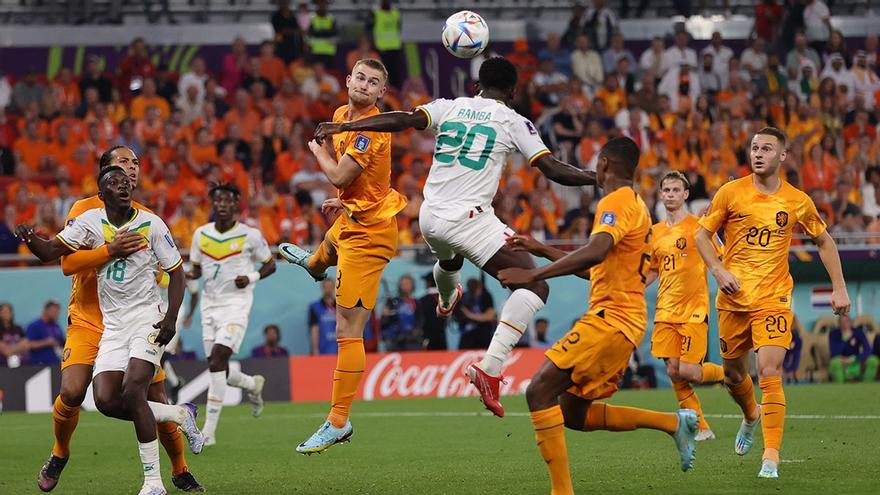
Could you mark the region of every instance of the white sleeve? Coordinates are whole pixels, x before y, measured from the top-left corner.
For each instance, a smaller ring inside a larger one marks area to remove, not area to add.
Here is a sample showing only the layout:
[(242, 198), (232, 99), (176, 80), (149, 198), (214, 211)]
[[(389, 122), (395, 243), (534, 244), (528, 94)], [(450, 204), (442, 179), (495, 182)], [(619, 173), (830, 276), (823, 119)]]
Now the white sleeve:
[(195, 264), (202, 264), (202, 255), (201, 251), (199, 247), (199, 241), (201, 233), (201, 228), (197, 228), (193, 234), (190, 250), (190, 263)]
[(158, 217), (154, 217), (153, 225), (150, 235), (150, 245), (159, 262), (160, 266), (164, 271), (169, 272), (179, 267), (182, 263), (182, 259), (179, 251), (176, 246), (168, 228), (164, 222)]
[(428, 116), (429, 121), (427, 127), (436, 131), (439, 126), (439, 122), (446, 113), (451, 109), (454, 104), (454, 100), (444, 99), (437, 99), (423, 105), (416, 107)]
[(93, 229), (89, 228), (89, 222), (92, 221), (94, 216), (87, 211), (75, 218), (71, 218), (63, 230), (55, 236), (56, 238), (68, 247), (74, 250), (95, 248), (96, 238), (93, 232)]
[(514, 144), (521, 154), (527, 158), (530, 166), (539, 156), (550, 153), (547, 147), (542, 140), (537, 130), (532, 122), (524, 117), (517, 115), (513, 122), (511, 131), (510, 131)]
[(259, 230), (253, 229), (249, 233), (248, 240), (251, 244), (252, 260), (256, 263), (265, 263), (273, 256), (267, 242), (262, 234)]

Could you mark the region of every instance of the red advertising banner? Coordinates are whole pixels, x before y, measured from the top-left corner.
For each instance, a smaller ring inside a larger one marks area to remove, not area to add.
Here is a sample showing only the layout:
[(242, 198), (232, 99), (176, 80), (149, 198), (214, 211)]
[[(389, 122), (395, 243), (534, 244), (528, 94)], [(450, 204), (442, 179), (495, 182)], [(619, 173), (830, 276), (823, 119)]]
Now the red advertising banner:
[[(485, 351), (433, 351), (366, 354), (366, 370), (357, 395), (357, 399), (370, 400), (396, 398), (431, 397), (457, 397), (476, 396), (476, 391), (463, 373), (467, 365), (482, 358)], [(334, 355), (309, 357), (297, 356), (290, 357), (290, 394), (292, 402), (325, 401), (330, 399), (332, 378), (337, 359)], [(542, 349), (523, 349), (513, 351), (503, 371), (505, 382), (501, 387), (501, 395), (522, 394), (545, 357)]]

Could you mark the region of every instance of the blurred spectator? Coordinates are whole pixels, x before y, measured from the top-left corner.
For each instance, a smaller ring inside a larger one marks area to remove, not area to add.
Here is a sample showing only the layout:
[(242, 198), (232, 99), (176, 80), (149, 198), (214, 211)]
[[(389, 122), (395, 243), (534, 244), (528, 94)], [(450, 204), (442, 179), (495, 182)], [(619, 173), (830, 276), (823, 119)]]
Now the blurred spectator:
[(111, 99), (113, 84), (112, 80), (105, 75), (102, 70), (102, 65), (103, 61), (96, 55), (91, 55), (87, 57), (85, 72), (81, 77), (79, 83), (80, 93), (84, 96), (89, 88), (93, 88), (97, 90), (100, 101), (108, 103)]
[(142, 119), (146, 116), (146, 112), (149, 107), (154, 106), (159, 109), (161, 119), (163, 120), (169, 117), (171, 113), (169, 102), (157, 94), (157, 89), (156, 82), (152, 77), (148, 77), (143, 80), (142, 92), (131, 101), (131, 117), (135, 119)]
[(423, 348), (426, 350), (448, 350), (446, 333), (447, 319), (438, 317), (436, 311), (439, 295), (432, 271), (427, 273), (423, 276), (426, 286), (426, 293), (418, 300), (417, 307), (417, 326), (423, 338)]
[(657, 388), (656, 374), (653, 366), (646, 364), (642, 364), (642, 360), (638, 349), (636, 349), (631, 356), (628, 367), (627, 367), (621, 380), (621, 388)]
[(783, 7), (777, 4), (776, 0), (762, 0), (754, 7), (754, 24), (752, 28), (752, 33), (759, 38), (763, 39), (766, 43), (771, 44), (774, 42), (780, 31), (783, 21), (784, 12)]
[[(795, 35), (794, 42), (794, 48), (787, 54), (786, 61), (786, 67), (789, 73), (801, 74), (801, 66), (809, 61), (815, 69), (822, 67), (821, 60), (816, 50), (808, 46), (806, 37), (801, 31)], [(818, 70), (815, 71), (818, 75)]]
[(805, 27), (805, 33), (807, 40), (814, 49), (819, 50), (821, 45), (825, 43), (828, 39), (833, 29), (830, 22), (830, 11), (827, 5), (820, 0), (813, 0), (808, 2), (803, 12), (803, 19)]
[(800, 365), (800, 361), (803, 345), (799, 320), (794, 316), (790, 330), (792, 340), (789, 348), (786, 352), (783, 362), (783, 370), (784, 378), (787, 383), (797, 383), (799, 379), (797, 372)]
[(583, 16), (583, 21), (580, 32), (591, 36), (592, 45), (598, 50), (603, 51), (610, 47), (613, 34), (618, 30), (619, 24), (619, 20), (615, 12), (605, 5), (605, 0), (593, 0), (591, 7), (587, 9)]
[(730, 60), (734, 55), (733, 50), (723, 44), (723, 40), (720, 32), (715, 30), (712, 35), (709, 45), (702, 50), (703, 59), (705, 60), (705, 54), (712, 53), (713, 61), (712, 71), (722, 77), (728, 69)]
[(13, 109), (23, 113), (30, 104), (35, 103), (37, 106), (42, 105), (47, 91), (45, 85), (38, 80), (35, 68), (31, 67), (21, 79), (14, 85), (11, 98)]
[(533, 81), (538, 99), (542, 104), (551, 107), (557, 106), (561, 101), (562, 96), (568, 85), (568, 78), (561, 72), (555, 70), (554, 59), (545, 53), (540, 63), (540, 69), (535, 75)]
[(618, 61), (622, 58), (627, 58), (630, 70), (633, 71), (637, 67), (635, 58), (629, 50), (625, 48), (623, 34), (616, 30), (612, 37), (610, 47), (603, 52), (603, 66), (606, 72), (613, 71), (617, 66)]
[(308, 39), (310, 53), (314, 61), (323, 63), (326, 66), (332, 66), (334, 61), (337, 49), (337, 39), (338, 29), (334, 16), (328, 12), (327, 4), (327, 0), (315, 0), (316, 12), (312, 15), (310, 28)]
[(766, 67), (768, 62), (768, 56), (765, 49), (765, 43), (763, 39), (759, 37), (752, 40), (750, 46), (743, 51), (741, 55), (740, 61), (742, 68), (746, 70), (750, 77), (762, 73)]
[(404, 275), (398, 280), (397, 297), (388, 297), (381, 312), (380, 322), (382, 339), (385, 345), (385, 350), (393, 352), (422, 349), (422, 337), (418, 332), (417, 319), (418, 315), (417, 300), (413, 297), (414, 287), (414, 279), (409, 275)]
[(674, 39), (674, 44), (665, 50), (663, 59), (662, 68), (662, 73), (664, 74), (671, 70), (678, 68), (685, 64), (692, 68), (698, 67), (697, 55), (695, 50), (689, 47), (690, 37), (689, 33), (680, 27), (675, 34)]
[(270, 19), (274, 32), (275, 54), (283, 60), (285, 64), (290, 64), (294, 59), (298, 59), (303, 55), (304, 43), (303, 31), (297, 17), (290, 8), (290, 0), (277, 0), (278, 8), (272, 15)]
[[(266, 40), (260, 44), (259, 67), (259, 75), (269, 81), (271, 90), (266, 92), (270, 95), (274, 94), (274, 89), (278, 87), (282, 79), (288, 71), (283, 60), (276, 56), (273, 41)], [(246, 83), (245, 87), (249, 87)]]
[(549, 321), (545, 318), (537, 318), (535, 321), (535, 340), (531, 342), (530, 347), (542, 349), (546, 349), (552, 346), (553, 342), (547, 340), (547, 335), (549, 327)]
[(864, 215), (873, 219), (880, 217), (880, 204), (878, 204), (877, 197), (880, 192), (880, 166), (875, 165), (868, 167), (865, 171), (865, 182), (861, 189), (861, 193), (862, 203), (861, 208)]
[(840, 315), (838, 326), (830, 330), (828, 335), (831, 359), (829, 366), (829, 374), (835, 383), (842, 383), (846, 381), (873, 381), (877, 373), (880, 358), (872, 354), (872, 347), (866, 336), (865, 329), (861, 327), (853, 327), (852, 322), (848, 316)]
[(178, 24), (171, 12), (169, 5), (169, 0), (158, 0), (160, 9), (158, 13), (154, 15), (151, 8), (154, 0), (143, 0), (145, 13), (148, 23), (153, 24), (157, 23), (162, 18), (160, 17), (164, 14), (168, 20), (168, 24)]
[(256, 358), (288, 357), (289, 353), (287, 349), (280, 345), (280, 330), (278, 326), (274, 324), (269, 324), (264, 329), (264, 343), (253, 348), (251, 352), (251, 357)]
[(572, 76), (572, 63), (570, 50), (561, 45), (561, 38), (558, 33), (552, 32), (547, 35), (547, 44), (545, 48), (541, 49), (538, 53), (539, 60), (552, 60), (554, 68), (566, 76), (567, 78)]
[(312, 200), (314, 204), (321, 204), (328, 195), (330, 184), (325, 174), (318, 169), (318, 165), (314, 155), (308, 153), (303, 156), (302, 168), (291, 177), (290, 186), (291, 191), (297, 191), (301, 190), (310, 194)]
[(225, 54), (222, 63), (222, 68), (220, 84), (228, 94), (232, 94), (241, 84), (246, 74), (250, 67), (250, 61), (244, 40), (240, 37), (236, 37), (233, 41), (230, 53)]
[(15, 323), (13, 309), (11, 305), (7, 303), (0, 303), (0, 367), (7, 366), (10, 368), (16, 368), (22, 364), (27, 364), (29, 344), (21, 327)]
[(178, 83), (178, 94), (182, 96), (187, 94), (190, 86), (195, 87), (197, 101), (203, 101), (205, 96), (205, 83), (209, 77), (204, 59), (198, 56), (193, 58), (190, 69), (181, 76)]
[(848, 203), (842, 211), (837, 214), (837, 218), (834, 225), (831, 229), (831, 233), (837, 236), (846, 236), (837, 239), (837, 244), (861, 244), (865, 241), (859, 237), (852, 234), (860, 234), (864, 233), (862, 214), (859, 208), (851, 203)]
[(4, 75), (0, 71), (0, 109), (4, 109), (9, 106), (12, 100), (12, 93), (13, 89), (8, 76)]
[(702, 55), (702, 63), (697, 73), (697, 77), (699, 81), (699, 89), (712, 97), (722, 89), (721, 77), (715, 70), (714, 56), (712, 52), (708, 52), (704, 51)]
[(10, 203), (5, 206), (4, 211), (4, 220), (0, 225), (0, 254), (16, 254), (22, 241), (16, 236), (15, 231), (17, 223), (17, 213), (15, 205)]
[(304, 80), (301, 84), (300, 90), (307, 100), (312, 101), (318, 99), (322, 90), (322, 85), (329, 92), (335, 95), (340, 92), (340, 88), (339, 81), (333, 76), (327, 72), (324, 63), (318, 62), (313, 65), (313, 71), (312, 75)]
[(52, 365), (61, 363), (61, 354), (65, 342), (65, 338), (60, 327), (57, 322), (60, 308), (58, 303), (54, 301), (48, 301), (45, 305), (41, 317), (29, 324), (24, 332), (29, 344), (29, 363), (33, 365)]
[(388, 71), (390, 85), (399, 89), (403, 83), (406, 71), (403, 65), (401, 32), (402, 28), (402, 17), (400, 11), (391, 5), (391, 0), (381, 0), (379, 6), (372, 11), (372, 15), (367, 27), (373, 38), (373, 43), (381, 56), (372, 58), (378, 58), (383, 61)]
[(853, 81), (854, 97), (857, 98), (861, 97), (865, 104), (865, 108), (869, 110), (874, 109), (875, 103), (875, 95), (880, 89), (880, 76), (875, 72), (876, 68), (869, 67), (867, 59), (867, 54), (863, 49), (856, 52), (853, 66), (851, 70), (851, 76)]
[(868, 34), (864, 40), (867, 63), (870, 68), (876, 72), (878, 69), (878, 55), (880, 55), (880, 42), (877, 34)]
[(677, 113), (685, 113), (690, 110), (695, 102), (696, 98), (700, 93), (700, 80), (692, 71), (693, 67), (687, 62), (682, 61), (680, 66), (666, 71), (662, 78), (658, 87), (658, 93), (668, 97), (673, 111)]
[[(149, 57), (145, 41), (139, 37), (133, 40), (129, 48), (128, 54), (119, 64), (117, 68), (117, 87), (125, 101), (130, 101), (132, 96), (141, 89), (144, 84), (144, 79), (154, 76), (155, 69)], [(154, 94), (157, 88), (153, 87)], [(166, 111), (163, 115), (167, 115)]]
[(829, 59), (829, 63), (819, 75), (819, 79), (831, 78), (837, 86), (846, 86), (850, 99), (854, 93), (854, 81), (851, 72), (846, 68), (844, 58), (839, 54), (833, 54)]
[(379, 53), (374, 49), (370, 37), (366, 34), (362, 34), (358, 40), (357, 46), (348, 52), (346, 56), (346, 65), (347, 73), (351, 73), (352, 70), (357, 61), (370, 58), (374, 59), (383, 60)]
[(476, 278), (469, 278), (466, 283), (466, 290), (462, 296), (461, 301), (456, 308), (455, 317), (458, 324), (461, 337), (459, 344), (459, 349), (483, 349), (487, 348), (492, 338), (495, 326), (496, 313), (492, 296), (486, 291), (482, 282)]
[(663, 38), (660, 36), (656, 36), (652, 39), (650, 47), (643, 52), (639, 60), (639, 68), (643, 71), (651, 70), (656, 75), (662, 74), (663, 70), (663, 59), (665, 51), (665, 44)]
[(335, 281), (330, 278), (321, 282), (321, 298), (309, 305), (308, 316), (308, 321), (310, 336), (310, 355), (337, 354), (335, 300)]

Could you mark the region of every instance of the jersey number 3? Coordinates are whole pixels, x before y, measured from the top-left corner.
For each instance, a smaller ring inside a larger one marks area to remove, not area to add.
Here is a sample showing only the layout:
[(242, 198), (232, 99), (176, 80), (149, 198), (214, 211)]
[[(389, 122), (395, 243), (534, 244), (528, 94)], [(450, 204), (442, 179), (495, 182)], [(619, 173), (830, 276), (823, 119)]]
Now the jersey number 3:
[[(435, 158), (439, 163), (450, 164), (457, 160), (461, 165), (474, 170), (480, 170), (484, 168), (494, 147), (497, 132), (492, 128), (481, 124), (474, 125), (469, 128), (465, 124), (458, 122), (444, 122), (440, 127), (435, 150)], [(469, 156), (477, 136), (485, 136), (485, 145), (478, 155), (477, 160)], [(449, 151), (440, 152), (445, 148)]]

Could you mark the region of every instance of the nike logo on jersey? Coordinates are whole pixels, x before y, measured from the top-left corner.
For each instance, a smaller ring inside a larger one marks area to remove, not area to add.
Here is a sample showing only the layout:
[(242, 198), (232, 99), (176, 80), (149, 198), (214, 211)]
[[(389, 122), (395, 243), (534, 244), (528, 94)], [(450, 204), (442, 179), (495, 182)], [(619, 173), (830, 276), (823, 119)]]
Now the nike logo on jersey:
[(740, 219), (747, 218), (747, 217), (752, 215), (748, 214), (744, 214), (740, 213), (738, 215)]

